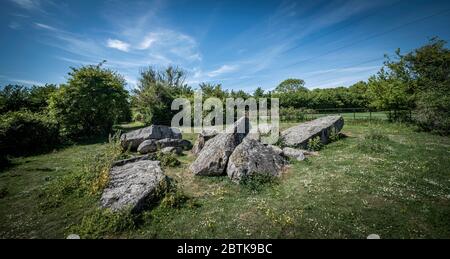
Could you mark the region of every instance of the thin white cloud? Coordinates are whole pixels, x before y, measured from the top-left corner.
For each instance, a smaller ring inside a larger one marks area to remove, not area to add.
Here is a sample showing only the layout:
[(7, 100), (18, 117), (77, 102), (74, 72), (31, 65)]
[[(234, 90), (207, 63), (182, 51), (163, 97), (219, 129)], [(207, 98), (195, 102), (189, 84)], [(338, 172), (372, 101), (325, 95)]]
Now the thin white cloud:
[(119, 50), (121, 51), (128, 52), (130, 48), (130, 44), (127, 43), (116, 39), (108, 39), (107, 42), (107, 47)]
[(54, 27), (46, 24), (40, 23), (35, 22), (34, 24), (37, 28), (42, 29), (43, 29), (51, 31), (57, 31), (59, 30)]
[(305, 73), (303, 75), (311, 76), (315, 76), (320, 74), (337, 73), (343, 73), (347, 72), (352, 73), (361, 72), (365, 71), (376, 70), (380, 68), (380, 66), (376, 65), (378, 66), (360, 66), (341, 68), (337, 68), (322, 70), (318, 70)]
[(41, 4), (39, 0), (10, 0), (10, 1), (15, 3), (16, 4), (20, 7), (24, 9), (31, 10), (35, 9), (39, 9)]
[(219, 68), (208, 73), (206, 74), (210, 77), (215, 77), (219, 76), (223, 74), (229, 73), (237, 70), (238, 66), (236, 65), (224, 65)]
[(198, 49), (197, 43), (195, 39), (190, 36), (174, 30), (166, 29), (161, 28), (161, 29), (147, 33), (147, 35), (142, 39), (135, 44), (134, 48), (142, 51), (146, 50), (150, 55), (155, 56), (163, 57), (168, 60), (174, 59), (188, 61), (188, 62), (201, 61), (201, 55)]
[(145, 50), (151, 47), (152, 44), (157, 41), (157, 36), (152, 33), (149, 34), (149, 35), (145, 37), (143, 41), (139, 44), (138, 49), (143, 50)]
[(44, 83), (37, 81), (25, 79), (10, 78), (6, 78), (7, 81), (18, 84), (23, 84), (28, 86), (37, 85), (45, 85)]

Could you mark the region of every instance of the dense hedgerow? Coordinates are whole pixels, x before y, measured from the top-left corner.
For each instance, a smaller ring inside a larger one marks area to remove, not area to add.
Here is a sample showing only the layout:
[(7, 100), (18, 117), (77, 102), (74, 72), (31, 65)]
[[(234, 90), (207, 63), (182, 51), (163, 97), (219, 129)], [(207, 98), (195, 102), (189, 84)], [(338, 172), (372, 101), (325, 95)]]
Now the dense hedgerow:
[(0, 152), (3, 157), (7, 155), (17, 156), (33, 154), (39, 152), (47, 151), (55, 147), (59, 142), (59, 129), (57, 123), (41, 113), (33, 113), (29, 111), (17, 111), (15, 112), (9, 112), (0, 116)]

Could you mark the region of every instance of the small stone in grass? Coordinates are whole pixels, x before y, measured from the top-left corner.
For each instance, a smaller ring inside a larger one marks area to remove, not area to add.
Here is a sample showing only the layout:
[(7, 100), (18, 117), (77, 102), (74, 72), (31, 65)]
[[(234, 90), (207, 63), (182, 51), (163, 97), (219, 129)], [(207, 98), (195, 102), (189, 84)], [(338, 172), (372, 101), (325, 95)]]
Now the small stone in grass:
[(68, 235), (67, 239), (80, 239), (80, 236), (76, 234), (72, 234)]
[(375, 234), (371, 234), (366, 238), (369, 239), (381, 239), (379, 235)]

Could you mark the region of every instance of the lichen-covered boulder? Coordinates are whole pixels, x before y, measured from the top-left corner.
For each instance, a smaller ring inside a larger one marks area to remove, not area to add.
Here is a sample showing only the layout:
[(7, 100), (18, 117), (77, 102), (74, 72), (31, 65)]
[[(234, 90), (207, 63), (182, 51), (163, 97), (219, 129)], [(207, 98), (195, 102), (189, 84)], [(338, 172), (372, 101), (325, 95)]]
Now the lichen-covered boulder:
[(191, 151), (194, 155), (198, 155), (203, 148), (206, 142), (214, 137), (218, 134), (217, 130), (213, 129), (203, 129), (201, 133), (199, 134), (197, 139)]
[(129, 132), (121, 135), (121, 144), (123, 148), (128, 148), (129, 146), (132, 151), (136, 150), (140, 144), (146, 140), (153, 139), (159, 140), (167, 138), (174, 139), (181, 139), (182, 137), (181, 131), (179, 129), (166, 126), (158, 125), (154, 125)]
[(195, 175), (215, 176), (224, 175), (229, 157), (237, 146), (239, 145), (248, 133), (249, 127), (249, 123), (248, 118), (244, 117), (235, 122), (232, 131), (234, 133), (221, 133), (216, 136), (205, 143), (205, 145), (199, 154), (196, 160), (191, 164), (190, 169)]
[(320, 137), (322, 143), (325, 144), (329, 142), (329, 136), (333, 129), (337, 133), (342, 129), (344, 125), (344, 121), (342, 116), (327, 116), (311, 121), (305, 122), (281, 132), (281, 140), (285, 146), (300, 148), (306, 148), (309, 140), (316, 137)]
[(224, 175), (229, 156), (230, 156), (236, 147), (240, 144), (241, 140), (237, 135), (233, 134), (228, 134), (222, 133), (207, 142), (195, 161), (191, 164), (190, 169), (195, 175), (211, 176), (215, 176)]
[(286, 163), (283, 157), (278, 154), (272, 148), (262, 144), (256, 140), (249, 138), (245, 138), (241, 144), (237, 146), (228, 160), (227, 171), (227, 176), (235, 182), (238, 182), (248, 177), (259, 175), (279, 176), (282, 172), (283, 168)]
[(123, 209), (130, 209), (134, 212), (138, 212), (148, 208), (155, 202), (160, 199), (162, 194), (168, 186), (168, 178), (161, 169), (159, 161), (141, 160), (133, 162), (127, 163), (121, 165), (113, 166), (110, 171), (108, 186), (104, 190), (101, 199), (101, 206), (116, 211)]
[(146, 154), (151, 153), (157, 151), (157, 147), (156, 140), (152, 139), (151, 139), (143, 141), (138, 147), (137, 150), (140, 154)]

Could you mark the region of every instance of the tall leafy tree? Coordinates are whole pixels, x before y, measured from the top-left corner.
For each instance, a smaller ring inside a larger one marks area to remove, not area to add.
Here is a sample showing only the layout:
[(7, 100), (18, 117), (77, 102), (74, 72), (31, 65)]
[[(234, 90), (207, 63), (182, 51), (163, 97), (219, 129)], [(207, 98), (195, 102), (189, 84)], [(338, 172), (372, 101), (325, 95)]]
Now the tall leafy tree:
[(174, 99), (181, 96), (191, 96), (193, 93), (192, 89), (185, 83), (186, 73), (185, 71), (177, 67), (168, 66), (166, 69), (158, 70), (152, 67), (149, 67), (141, 71), (139, 80), (133, 96), (133, 105), (136, 111), (142, 114), (144, 122), (147, 124), (170, 124), (172, 118), (176, 111), (171, 111), (171, 104)]
[(291, 93), (299, 91), (307, 92), (309, 90), (308, 89), (304, 87), (305, 83), (305, 81), (301, 79), (294, 79), (290, 78), (292, 79), (287, 79), (282, 82), (275, 88), (275, 92), (280, 93)]
[(104, 68), (102, 63), (98, 65), (83, 66), (79, 68), (72, 68), (67, 84), (61, 86), (51, 97), (49, 107), (51, 115), (59, 122), (62, 134), (72, 138), (81, 138), (107, 134), (111, 131), (113, 124), (123, 121), (130, 117), (130, 112), (128, 99), (130, 94), (124, 89), (125, 81), (121, 75), (114, 71)]

